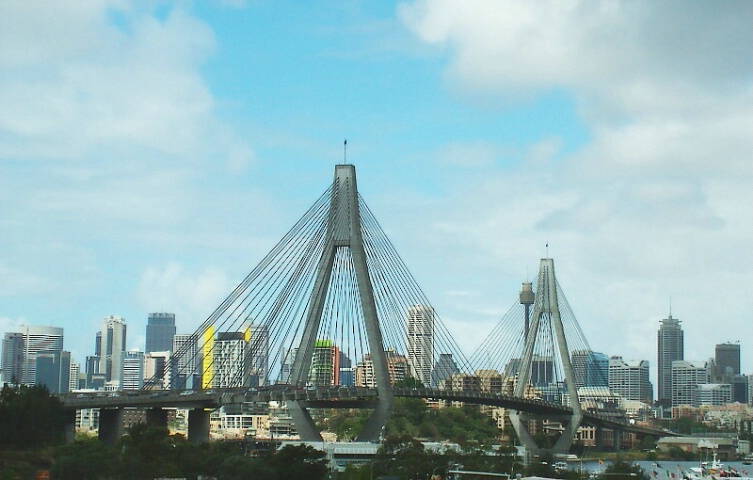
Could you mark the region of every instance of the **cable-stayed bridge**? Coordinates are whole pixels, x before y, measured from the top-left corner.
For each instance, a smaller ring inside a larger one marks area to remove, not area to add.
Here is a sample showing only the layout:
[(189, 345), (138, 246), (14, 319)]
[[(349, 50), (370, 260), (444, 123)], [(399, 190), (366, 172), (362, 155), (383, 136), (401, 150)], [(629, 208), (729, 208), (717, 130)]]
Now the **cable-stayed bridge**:
[(519, 439), (531, 452), (539, 449), (530, 430), (545, 418), (559, 423), (560, 436), (552, 449), (567, 453), (580, 426), (585, 424), (620, 430), (629, 427), (616, 409), (603, 409), (617, 398), (608, 393), (605, 368), (596, 361), (556, 279), (553, 259), (542, 259), (537, 279), (525, 284), (518, 300), (475, 352), (467, 359), (359, 194), (353, 165), (336, 165), (333, 182), (285, 236), (182, 345), (172, 355), (162, 375), (149, 381), (145, 391), (105, 396), (87, 395), (65, 397), (68, 408), (98, 407), (115, 410), (129, 405), (153, 408), (181, 405), (193, 407), (188, 429), (208, 433), (208, 409), (244, 402), (284, 400), (302, 440), (322, 440), (311, 414), (319, 408), (370, 408), (372, 412), (359, 440), (376, 440), (382, 435), (395, 397), (414, 397), (506, 407)]

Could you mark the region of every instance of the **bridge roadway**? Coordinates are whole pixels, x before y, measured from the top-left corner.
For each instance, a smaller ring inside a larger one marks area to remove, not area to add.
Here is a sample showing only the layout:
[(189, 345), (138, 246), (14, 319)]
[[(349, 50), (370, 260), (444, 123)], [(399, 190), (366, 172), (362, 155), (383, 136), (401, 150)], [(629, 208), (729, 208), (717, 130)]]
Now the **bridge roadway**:
[[(301, 402), (308, 408), (372, 408), (376, 403), (378, 394), (376, 389), (361, 387), (327, 387), (305, 388), (286, 385), (274, 385), (259, 388), (192, 390), (175, 391), (169, 390), (70, 393), (60, 396), (64, 408), (71, 410), (98, 408), (102, 409), (133, 408), (145, 408), (217, 409), (222, 406), (250, 402), (262, 402), (295, 400)], [(543, 400), (521, 398), (511, 395), (483, 392), (400, 387), (392, 389), (395, 397), (443, 400), (508, 408), (546, 417), (556, 418), (572, 414), (572, 408)], [(658, 432), (630, 425), (625, 418), (605, 414), (585, 413), (583, 424), (603, 428), (638, 432), (646, 434)]]

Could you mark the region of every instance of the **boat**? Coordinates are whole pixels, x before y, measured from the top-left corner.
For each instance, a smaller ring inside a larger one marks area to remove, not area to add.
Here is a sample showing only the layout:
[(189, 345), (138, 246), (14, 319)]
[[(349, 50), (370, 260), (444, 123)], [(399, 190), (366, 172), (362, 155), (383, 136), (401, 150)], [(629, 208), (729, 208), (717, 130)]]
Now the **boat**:
[(721, 478), (729, 478), (742, 479), (740, 473), (733, 469), (727, 469), (723, 463), (718, 461), (716, 452), (714, 450), (712, 460), (710, 463), (707, 461), (702, 461), (698, 467), (691, 467), (683, 473), (683, 478), (687, 480), (718, 480)]

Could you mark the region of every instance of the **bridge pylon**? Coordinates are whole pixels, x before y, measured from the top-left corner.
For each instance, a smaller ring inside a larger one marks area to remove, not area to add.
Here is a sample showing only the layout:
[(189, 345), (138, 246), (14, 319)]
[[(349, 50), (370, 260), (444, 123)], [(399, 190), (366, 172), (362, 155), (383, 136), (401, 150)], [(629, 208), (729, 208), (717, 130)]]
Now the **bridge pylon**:
[[(382, 432), (392, 408), (393, 393), (377, 310), (363, 241), (355, 167), (351, 165), (336, 165), (326, 230), (325, 245), (318, 263), (314, 286), (309, 299), (310, 306), (298, 350), (291, 369), (290, 383), (299, 386), (307, 385), (318, 330), (320, 325), (337, 252), (341, 249), (350, 249), (364, 321), (366, 336), (374, 370), (378, 399), (375, 409), (358, 439), (364, 441), (377, 440)], [(288, 401), (288, 408), (302, 441), (321, 441), (321, 434), (315, 426), (305, 404), (297, 401)]]
[[(571, 361), (558, 302), (557, 287), (553, 259), (545, 258), (540, 260), (540, 267), (533, 311), (530, 322), (526, 327), (526, 334), (524, 352), (519, 366), (517, 383), (515, 387), (515, 395), (521, 398), (525, 396), (531, 382), (531, 370), (538, 333), (544, 322), (550, 322), (554, 332), (557, 353), (562, 366), (568, 395), (571, 400), (572, 415), (562, 419), (564, 427), (562, 433), (552, 449), (554, 453), (567, 453), (583, 420), (583, 414), (579, 400), (573, 367)], [(513, 410), (510, 414), (510, 420), (522, 444), (529, 452), (534, 453), (541, 449), (533, 439), (526, 425), (532, 416), (523, 412)]]

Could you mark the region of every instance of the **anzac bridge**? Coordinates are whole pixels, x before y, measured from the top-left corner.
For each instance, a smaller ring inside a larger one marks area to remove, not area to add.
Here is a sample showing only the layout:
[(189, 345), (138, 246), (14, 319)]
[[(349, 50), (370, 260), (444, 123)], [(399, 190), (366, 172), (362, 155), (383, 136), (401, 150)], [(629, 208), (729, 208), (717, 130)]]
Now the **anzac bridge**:
[(314, 419), (319, 408), (363, 408), (372, 411), (358, 440), (377, 441), (382, 435), (395, 398), (424, 398), (452, 405), (471, 404), (505, 408), (520, 443), (533, 454), (545, 448), (534, 440), (544, 423), (559, 433), (553, 447), (545, 447), (556, 453), (567, 453), (582, 426), (594, 426), (597, 440), (608, 438), (617, 449), (624, 432), (658, 433), (631, 425), (615, 406), (604, 377), (585, 381), (585, 366), (594, 356), (557, 281), (552, 258), (542, 259), (536, 280), (526, 283), (512, 307), (469, 358), (464, 355), (358, 192), (354, 165), (336, 165), (333, 182), (306, 213), (170, 358), (164, 375), (151, 380), (142, 391), (103, 392), (64, 395), (64, 406), (69, 410), (100, 408), (100, 438), (113, 444), (121, 434), (124, 408), (145, 408), (149, 423), (166, 424), (166, 408), (188, 409), (188, 438), (196, 443), (208, 440), (210, 411), (247, 402), (284, 401), (302, 441), (322, 440)]

